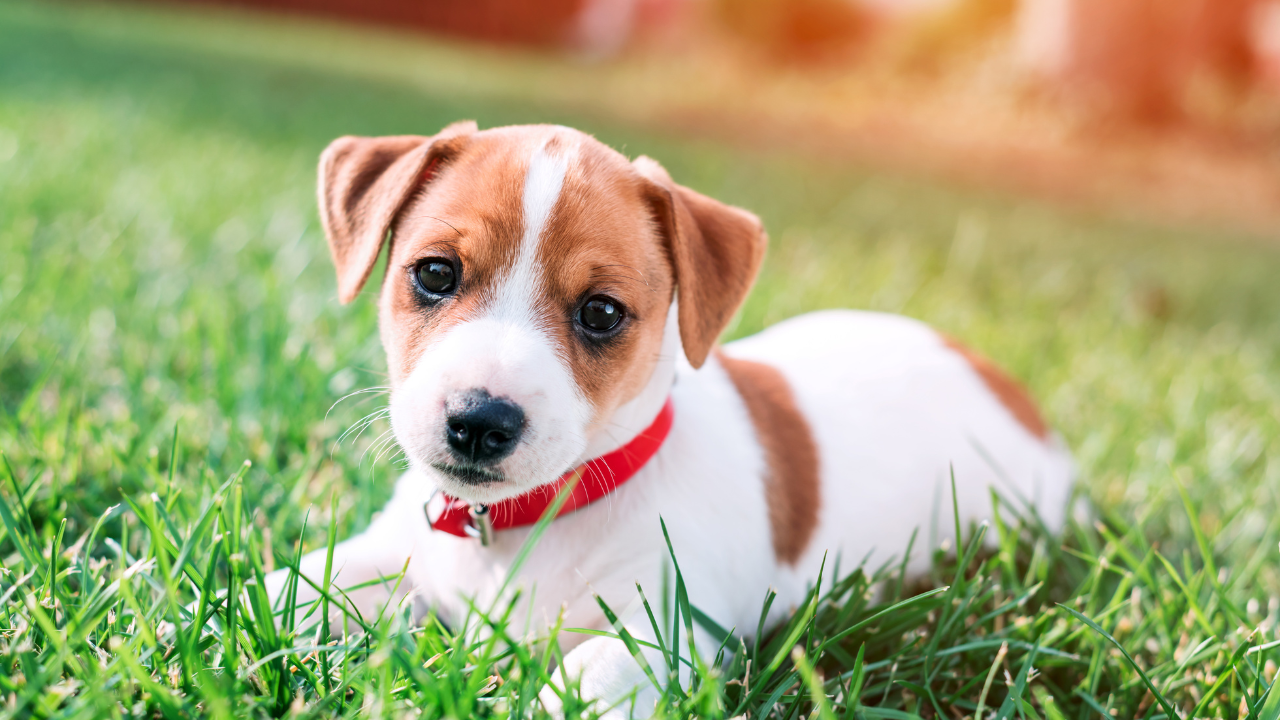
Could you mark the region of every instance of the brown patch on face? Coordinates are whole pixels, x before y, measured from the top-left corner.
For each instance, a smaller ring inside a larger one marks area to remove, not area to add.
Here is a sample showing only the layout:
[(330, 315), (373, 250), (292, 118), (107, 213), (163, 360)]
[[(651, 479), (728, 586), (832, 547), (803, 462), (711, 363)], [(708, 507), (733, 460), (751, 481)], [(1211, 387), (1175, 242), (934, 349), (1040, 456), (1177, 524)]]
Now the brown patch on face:
[(378, 258), (387, 232), (414, 191), (440, 162), (456, 154), (476, 128), (473, 122), (453, 123), (433, 137), (416, 136), (370, 137), (345, 136), (332, 142), (322, 154), (318, 174), (318, 202), (322, 223), (337, 273), (339, 297), (342, 303), (350, 302), (359, 293)]
[[(536, 128), (500, 128), (472, 135), (465, 150), (437, 168), (429, 184), (409, 200), (394, 229), (379, 321), (393, 387), (405, 379), (433, 339), (454, 325), (482, 314), (518, 255), (524, 234), (523, 197), (529, 162), (539, 146), (546, 153), (570, 158), (562, 190), (542, 233), (537, 259), (541, 272), (541, 295), (531, 299), (538, 320), (554, 341), (583, 394), (592, 405), (596, 424), (607, 420), (619, 406), (638, 395), (648, 381), (657, 362), (674, 285), (670, 263), (644, 196), (644, 182), (623, 156), (582, 134)], [(437, 308), (423, 307), (410, 275), (415, 262), (435, 255), (456, 261), (461, 276), (456, 293)], [(577, 325), (578, 308), (594, 295), (604, 295), (620, 303), (626, 312), (622, 328), (615, 336), (596, 342)]]
[[(540, 314), (572, 371), (577, 385), (595, 410), (595, 422), (605, 421), (620, 405), (638, 395), (648, 381), (660, 356), (666, 317), (674, 291), (671, 266), (642, 194), (643, 182), (623, 156), (585, 136), (576, 147), (565, 147), (560, 151), (573, 154), (560, 196), (544, 230), (537, 260), (544, 272)], [(599, 295), (612, 299), (625, 309), (620, 331), (608, 338), (594, 338), (577, 324), (578, 310), (589, 298)]]
[[(393, 387), (406, 378), (430, 341), (448, 328), (480, 313), (496, 280), (515, 258), (523, 232), (522, 195), (527, 156), (522, 143), (514, 143), (501, 132), (489, 131), (474, 134), (465, 151), (436, 169), (432, 178), (408, 203), (394, 226), (381, 302), (380, 327)], [(415, 289), (412, 274), (415, 263), (429, 257), (442, 257), (453, 261), (460, 280), (452, 297), (435, 307), (425, 306)]]
[(987, 387), (1001, 403), (1026, 430), (1043, 441), (1049, 437), (1049, 428), (1027, 391), (1017, 382), (1010, 377), (989, 359), (963, 345), (953, 338), (943, 335), (943, 341), (946, 346), (961, 355), (975, 371)]
[(757, 438), (763, 448), (768, 467), (765, 479), (765, 489), (775, 557), (784, 563), (795, 564), (808, 544), (816, 527), (821, 499), (818, 453), (807, 421), (797, 406), (790, 386), (778, 370), (762, 363), (730, 357), (717, 351), (718, 358), (743, 399), (756, 431)]
[[(681, 295), (679, 327), (687, 358), (697, 368), (746, 294), (767, 244), (758, 218), (675, 184), (658, 164), (644, 157), (632, 163), (590, 137), (569, 129), (540, 126), (509, 127), (477, 132), (474, 123), (456, 123), (432, 138), (341, 138), (322, 157), (320, 187), (322, 216), (339, 275), (340, 298), (346, 303), (357, 294), (377, 260), (389, 229), (392, 239), (380, 306), (380, 325), (393, 388), (404, 379), (435, 336), (452, 325), (480, 314), (495, 282), (516, 256), (523, 236), (523, 188), (530, 158), (537, 149), (570, 159), (561, 195), (544, 231), (538, 256), (545, 274), (541, 296), (531, 299), (601, 421), (644, 387), (659, 357), (667, 314), (678, 275)], [(578, 307), (595, 293), (617, 300), (627, 311), (623, 329), (607, 342), (584, 342), (575, 321)], [(415, 291), (411, 273), (415, 262), (430, 257), (448, 258), (460, 266), (459, 288), (448, 300), (428, 307)]]

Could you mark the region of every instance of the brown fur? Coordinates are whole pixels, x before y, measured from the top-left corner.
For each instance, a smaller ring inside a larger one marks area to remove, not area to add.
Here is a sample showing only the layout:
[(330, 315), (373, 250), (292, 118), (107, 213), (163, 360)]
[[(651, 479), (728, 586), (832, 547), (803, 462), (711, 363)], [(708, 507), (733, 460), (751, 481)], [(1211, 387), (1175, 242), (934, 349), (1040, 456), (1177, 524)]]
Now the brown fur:
[[(577, 150), (577, 161), (569, 167), (557, 206), (546, 226), (538, 260), (546, 270), (544, 290), (548, 317), (564, 319), (552, 329), (581, 389), (597, 410), (596, 421), (604, 421), (615, 408), (640, 393), (650, 376), (661, 348), (664, 322), (674, 290), (672, 265), (649, 215), (642, 193), (643, 184), (625, 158), (595, 143), (583, 143)], [(621, 301), (626, 308), (628, 326), (614, 342), (592, 349), (576, 339), (573, 312), (588, 295), (603, 294)]]
[(743, 399), (751, 418), (768, 464), (765, 486), (775, 557), (782, 562), (795, 565), (807, 546), (817, 524), (821, 498), (818, 451), (806, 419), (797, 406), (790, 386), (778, 370), (766, 364), (731, 357), (718, 352), (718, 358)]
[[(534, 304), (601, 423), (643, 389), (658, 359), (667, 312), (679, 281), (681, 336), (691, 363), (699, 365), (746, 295), (763, 255), (766, 239), (756, 217), (676, 185), (656, 163), (645, 158), (630, 164), (623, 156), (588, 138), (542, 127), (500, 128), (477, 133), (474, 124), (458, 123), (434, 137), (341, 138), (326, 150), (321, 162), (320, 191), (322, 213), (338, 273), (340, 299), (346, 302), (356, 295), (370, 273), (389, 228), (392, 238), (381, 302), (380, 327), (393, 387), (406, 378), (433, 338), (455, 324), (480, 314), (490, 301), (493, 284), (515, 260), (523, 233), (523, 189), (531, 146), (551, 132), (546, 151), (576, 153), (544, 232), (538, 260), (544, 270), (542, 295)], [(614, 342), (592, 349), (575, 336), (576, 309), (586, 297), (599, 293), (618, 299), (627, 310), (627, 326)], [(418, 260), (433, 256), (451, 257), (460, 267), (460, 288), (445, 306), (425, 310), (415, 296), (411, 273)], [(434, 170), (425, 185), (421, 174), (427, 166)]]
[(397, 136), (376, 138), (342, 137), (330, 144), (321, 156), (319, 170), (318, 202), (322, 221), (337, 271), (340, 302), (346, 303), (353, 300), (365, 283), (380, 253), (384, 238), (428, 166), (455, 149), (454, 141), (476, 130), (474, 123), (454, 123), (435, 137)]
[(679, 293), (679, 324), (686, 357), (694, 367), (700, 367), (734, 314), (745, 299), (762, 263), (767, 245), (767, 236), (758, 218), (745, 210), (726, 205), (687, 188), (675, 184), (661, 166), (650, 158), (640, 157), (633, 165), (651, 182), (649, 197), (669, 246)]
[[(601, 146), (584, 144), (568, 170), (561, 194), (545, 228), (537, 262), (544, 269), (542, 295), (533, 301), (546, 330), (551, 334), (601, 421), (642, 389), (655, 364), (661, 343), (663, 322), (673, 292), (670, 265), (640, 195), (640, 181), (624, 159)], [(384, 288), (382, 329), (394, 382), (407, 375), (431, 339), (449, 326), (480, 314), (491, 300), (495, 282), (516, 259), (523, 233), (523, 185), (527, 169), (528, 145), (510, 143), (510, 133), (481, 133), (472, 139), (465, 152), (453, 160), (439, 178), (407, 205), (395, 230), (389, 266), (403, 276), (390, 276)], [(435, 254), (453, 257), (461, 267), (461, 286), (448, 310), (422, 320), (409, 273), (419, 259)], [(576, 308), (587, 295), (606, 294), (622, 302), (627, 311), (629, 327), (613, 342), (593, 351), (575, 337)], [(547, 149), (555, 152), (555, 138)]]
[(1050, 429), (1026, 390), (990, 360), (952, 338), (943, 336), (946, 346), (958, 353), (966, 360), (1001, 403), (1026, 430), (1039, 439), (1043, 440), (1048, 438)]
[[(407, 202), (393, 230), (381, 302), (379, 322), (393, 387), (407, 376), (431, 340), (453, 325), (483, 313), (503, 269), (515, 261), (523, 231), (522, 206), (524, 158), (510, 145), (488, 141), (481, 134), (470, 138), (465, 149), (443, 166), (432, 181)], [(424, 309), (417, 300), (411, 272), (420, 259), (438, 255), (452, 259), (458, 264), (459, 288), (453, 299), (439, 309)]]

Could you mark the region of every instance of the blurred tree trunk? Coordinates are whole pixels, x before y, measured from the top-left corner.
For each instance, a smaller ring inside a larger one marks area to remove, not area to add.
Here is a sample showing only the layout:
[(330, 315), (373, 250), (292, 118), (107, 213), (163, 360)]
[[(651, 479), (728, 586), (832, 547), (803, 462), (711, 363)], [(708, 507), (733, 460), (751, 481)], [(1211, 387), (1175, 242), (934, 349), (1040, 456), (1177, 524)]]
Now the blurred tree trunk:
[(1244, 82), (1253, 74), (1250, 34), (1251, 15), (1257, 0), (1023, 0), (1019, 18), (1018, 51), (1022, 63), (1066, 92), (1103, 107), (1144, 120), (1161, 120), (1181, 115), (1189, 83), (1201, 77), (1212, 77), (1215, 81)]

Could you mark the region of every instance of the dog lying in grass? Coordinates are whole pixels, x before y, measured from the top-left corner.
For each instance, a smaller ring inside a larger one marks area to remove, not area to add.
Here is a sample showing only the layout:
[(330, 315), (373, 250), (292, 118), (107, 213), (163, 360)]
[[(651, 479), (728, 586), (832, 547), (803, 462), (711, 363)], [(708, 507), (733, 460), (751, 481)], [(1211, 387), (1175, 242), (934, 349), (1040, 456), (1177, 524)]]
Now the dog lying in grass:
[[(521, 620), (615, 631), (595, 597), (623, 613), (617, 623), (640, 642), (656, 642), (650, 621), (634, 602), (637, 584), (657, 594), (674, 548), (692, 604), (723, 627), (756, 628), (761, 599), (774, 587), (773, 620), (783, 617), (815, 580), (828, 553), (878, 564), (907, 547), (915, 530), (952, 528), (947, 500), (953, 475), (961, 523), (976, 523), (991, 512), (991, 488), (1031, 508), (1053, 532), (1064, 521), (1073, 475), (1071, 458), (1022, 389), (987, 360), (915, 320), (871, 312), (827, 311), (804, 315), (718, 349), (717, 339), (744, 300), (766, 254), (767, 237), (757, 217), (676, 184), (656, 161), (643, 157), (631, 161), (583, 133), (563, 127), (529, 126), (480, 130), (460, 122), (431, 137), (338, 138), (320, 162), (319, 202), (343, 303), (359, 295), (386, 244), (388, 259), (380, 293), (380, 330), (391, 380), (391, 427), (410, 464), (389, 503), (365, 532), (335, 546), (330, 574), (364, 615), (408, 597), (446, 622), (465, 614), (468, 599), (492, 601), (537, 520), (563, 503), (517, 575), (536, 589)], [(616, 638), (568, 635), (560, 675), (578, 679), (583, 695), (610, 705), (646, 682), (643, 667)], [(327, 551), (305, 555), (299, 570), (313, 580), (326, 577)], [(287, 571), (267, 577), (273, 598), (287, 586)], [(923, 552), (907, 564), (908, 573), (928, 567)], [(662, 667), (659, 651), (644, 649), (650, 666)], [(634, 710), (647, 716), (650, 685)], [(697, 646), (717, 646), (698, 628)], [(372, 582), (405, 573), (400, 584)]]

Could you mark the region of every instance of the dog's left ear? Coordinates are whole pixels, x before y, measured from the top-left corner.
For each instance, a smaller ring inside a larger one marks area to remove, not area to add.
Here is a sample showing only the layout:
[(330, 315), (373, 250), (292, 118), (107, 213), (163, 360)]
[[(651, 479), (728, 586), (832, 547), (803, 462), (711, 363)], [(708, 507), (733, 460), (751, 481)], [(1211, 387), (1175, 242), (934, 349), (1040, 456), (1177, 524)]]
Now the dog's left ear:
[(654, 160), (642, 156), (632, 163), (646, 182), (645, 191), (668, 246), (673, 265), (677, 288), (679, 329), (686, 357), (695, 368), (702, 366), (716, 341), (745, 299), (762, 263), (768, 240), (760, 220), (752, 213), (717, 201), (673, 182), (667, 172)]
[(318, 201), (323, 225), (337, 273), (339, 300), (345, 304), (357, 297), (376, 263), (385, 239), (405, 203), (437, 169), (437, 163), (459, 148), (460, 141), (477, 130), (475, 122), (459, 122), (449, 126), (435, 136), (343, 137), (332, 142), (321, 155), (318, 177)]

